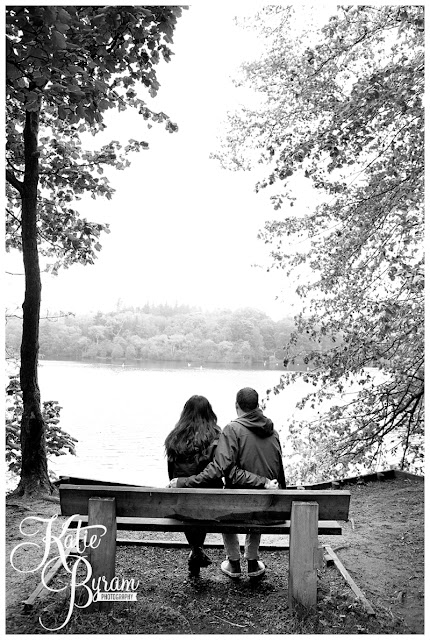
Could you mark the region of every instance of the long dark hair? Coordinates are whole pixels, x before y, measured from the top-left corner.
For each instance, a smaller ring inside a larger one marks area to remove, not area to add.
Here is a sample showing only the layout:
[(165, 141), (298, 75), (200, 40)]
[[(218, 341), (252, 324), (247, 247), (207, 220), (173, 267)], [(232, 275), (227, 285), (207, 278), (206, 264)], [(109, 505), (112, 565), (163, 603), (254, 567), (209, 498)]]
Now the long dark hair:
[(204, 396), (192, 395), (185, 404), (178, 422), (167, 437), (164, 444), (168, 459), (174, 459), (180, 456), (192, 455), (207, 448), (220, 433), (220, 429), (217, 424), (217, 417), (214, 412), (210, 403)]

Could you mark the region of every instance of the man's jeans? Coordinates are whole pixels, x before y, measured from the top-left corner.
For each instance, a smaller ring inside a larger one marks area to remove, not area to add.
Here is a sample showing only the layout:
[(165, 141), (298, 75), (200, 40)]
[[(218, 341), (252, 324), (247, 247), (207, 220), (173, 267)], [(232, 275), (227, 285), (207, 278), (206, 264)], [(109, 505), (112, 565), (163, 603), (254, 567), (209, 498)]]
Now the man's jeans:
[[(258, 559), (259, 555), (258, 556), (261, 534), (255, 533), (250, 534), (246, 534), (245, 542), (244, 557), (247, 560), (251, 560)], [(233, 533), (234, 534), (222, 534), (223, 536), (224, 545), (228, 558), (232, 560), (240, 560), (240, 548), (238, 535)]]

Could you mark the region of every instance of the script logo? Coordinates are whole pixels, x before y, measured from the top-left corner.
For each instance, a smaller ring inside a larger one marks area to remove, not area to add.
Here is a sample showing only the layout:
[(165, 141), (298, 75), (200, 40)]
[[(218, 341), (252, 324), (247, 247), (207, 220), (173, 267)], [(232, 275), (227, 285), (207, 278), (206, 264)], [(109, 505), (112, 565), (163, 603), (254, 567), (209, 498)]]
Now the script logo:
[[(68, 532), (71, 523), (78, 516), (71, 516), (64, 524), (58, 536), (53, 533), (53, 524), (59, 516), (55, 515), (48, 519), (35, 516), (30, 516), (22, 520), (19, 528), (22, 535), (30, 538), (36, 536), (40, 531), (39, 523), (46, 526), (45, 534), (42, 540), (43, 546), (37, 542), (25, 541), (15, 546), (10, 555), (10, 561), (13, 568), (20, 573), (34, 573), (41, 569), (41, 577), (42, 583), (47, 590), (54, 592), (66, 591), (68, 584), (58, 588), (50, 587), (47, 583), (47, 575), (50, 569), (58, 560), (70, 576), (70, 597), (69, 606), (66, 618), (60, 626), (53, 628), (47, 628), (39, 617), (40, 625), (48, 631), (57, 631), (63, 628), (70, 620), (74, 607), (85, 608), (94, 602), (112, 600), (136, 600), (136, 591), (139, 585), (139, 581), (119, 579), (115, 577), (109, 581), (103, 576), (96, 579), (92, 579), (92, 567), (86, 558), (79, 554), (86, 550), (97, 548), (107, 530), (104, 525), (92, 525), (82, 526), (82, 521), (78, 519), (77, 526), (73, 533)], [(43, 551), (41, 560), (36, 566), (24, 569), (20, 568), (19, 557), (27, 552), (30, 547)], [(78, 587), (82, 587), (86, 596), (86, 601), (81, 604), (76, 603), (76, 591)], [(36, 524), (36, 529), (30, 532), (23, 528), (24, 523), (31, 523)], [(54, 557), (48, 560), (51, 548), (54, 544)], [(71, 564), (67, 564), (67, 559), (75, 560)]]

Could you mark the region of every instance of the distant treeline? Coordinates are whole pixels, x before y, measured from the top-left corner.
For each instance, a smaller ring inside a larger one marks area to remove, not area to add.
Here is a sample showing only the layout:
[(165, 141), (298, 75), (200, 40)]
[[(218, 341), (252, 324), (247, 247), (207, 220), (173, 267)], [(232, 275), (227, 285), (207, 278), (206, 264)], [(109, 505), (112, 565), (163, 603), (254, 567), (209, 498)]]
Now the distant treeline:
[[(71, 315), (57, 319), (42, 319), (40, 325), (40, 354), (41, 358), (108, 359), (128, 361), (139, 360), (169, 360), (195, 362), (234, 363), (281, 362), (285, 355), (284, 348), (295, 327), (292, 317), (275, 321), (263, 312), (252, 308), (244, 308), (236, 311), (220, 310), (209, 312), (186, 306), (147, 306), (121, 309), (112, 312), (89, 315)], [(15, 318), (8, 318), (6, 326), (6, 345), (8, 349), (19, 353), (21, 338), (21, 322)], [(310, 345), (306, 337), (299, 337), (298, 350), (305, 352)]]

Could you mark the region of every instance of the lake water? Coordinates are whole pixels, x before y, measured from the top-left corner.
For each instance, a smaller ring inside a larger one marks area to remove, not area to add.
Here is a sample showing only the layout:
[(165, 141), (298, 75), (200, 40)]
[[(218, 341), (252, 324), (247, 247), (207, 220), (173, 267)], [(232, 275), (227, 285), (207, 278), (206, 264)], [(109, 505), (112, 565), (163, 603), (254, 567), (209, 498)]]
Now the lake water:
[[(52, 459), (51, 466), (57, 475), (71, 475), (102, 480), (163, 487), (168, 484), (167, 467), (163, 444), (167, 435), (177, 422), (185, 402), (193, 394), (205, 395), (209, 400), (218, 418), (218, 424), (222, 429), (235, 416), (235, 396), (238, 389), (249, 385), (257, 390), (262, 399), (267, 391), (279, 381), (282, 370), (228, 368), (224, 367), (195, 367), (180, 363), (141, 363), (134, 365), (44, 360), (40, 363), (39, 383), (43, 400), (56, 400), (62, 406), (60, 427), (78, 440), (76, 448), (77, 456), (67, 455)], [(269, 400), (265, 412), (273, 421), (283, 442), (298, 400), (309, 392), (310, 385), (301, 381)]]

